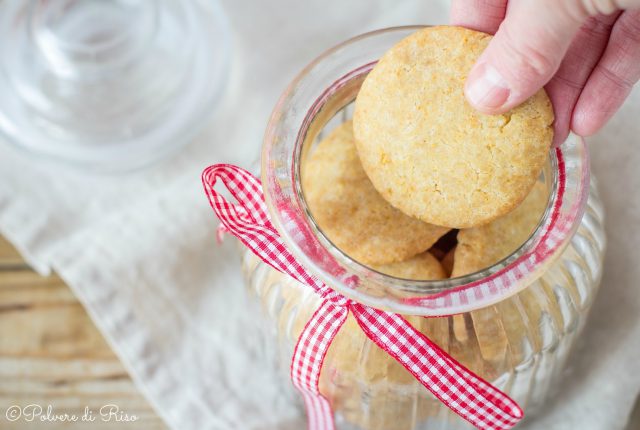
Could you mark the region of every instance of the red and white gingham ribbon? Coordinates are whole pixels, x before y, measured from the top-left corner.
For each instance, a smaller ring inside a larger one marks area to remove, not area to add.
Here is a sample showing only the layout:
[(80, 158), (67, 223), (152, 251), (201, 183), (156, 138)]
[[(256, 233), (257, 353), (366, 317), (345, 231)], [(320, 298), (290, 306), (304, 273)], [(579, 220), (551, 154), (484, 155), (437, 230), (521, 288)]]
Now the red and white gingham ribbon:
[[(306, 325), (297, 342), (291, 364), (291, 377), (294, 385), (303, 396), (307, 411), (309, 430), (334, 430), (333, 415), (329, 401), (319, 393), (318, 384), (323, 361), (329, 346), (350, 312), (364, 332), (372, 341), (395, 359), (435, 396), (457, 414), (480, 429), (501, 430), (512, 429), (524, 416), (518, 404), (504, 393), (463, 366), (411, 325), (400, 315), (386, 312), (354, 302), (334, 291), (306, 271), (288, 250), (270, 220), (260, 181), (248, 172), (234, 165), (218, 164), (205, 169), (202, 176), (203, 184), (211, 205), (224, 227), (267, 264), (310, 287), (323, 298), (323, 302)], [(238, 203), (230, 203), (213, 188), (219, 178)]]

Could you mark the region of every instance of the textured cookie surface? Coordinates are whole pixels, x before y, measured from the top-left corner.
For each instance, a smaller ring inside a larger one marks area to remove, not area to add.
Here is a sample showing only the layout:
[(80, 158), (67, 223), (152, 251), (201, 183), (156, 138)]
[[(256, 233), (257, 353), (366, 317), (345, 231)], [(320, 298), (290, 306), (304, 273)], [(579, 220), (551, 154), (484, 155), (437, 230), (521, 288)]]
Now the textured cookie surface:
[(535, 182), (545, 162), (552, 139), (553, 109), (543, 89), (518, 107), (503, 115), (483, 115), (474, 110), (464, 97), (463, 88), (469, 71), (490, 40), (490, 35), (462, 28), (441, 26), (423, 29), (402, 40), (385, 54), (364, 81), (356, 100), (354, 119), (354, 131), (362, 165), (375, 187), (387, 201), (407, 214), (429, 223), (456, 228), (465, 228), (484, 224), (514, 209), (526, 196)]
[(375, 269), (385, 274), (404, 279), (419, 280), (437, 280), (446, 278), (447, 275), (441, 263), (429, 252), (424, 252), (406, 260), (394, 263), (384, 265), (374, 266)]
[(427, 250), (441, 236), (448, 232), (447, 228), (430, 225), (419, 220), (407, 216), (384, 200), (373, 186), (361, 166), (354, 141), (352, 126), (350, 121), (339, 126), (318, 145), (305, 164), (302, 173), (303, 191), (312, 214), (324, 234), (340, 249), (355, 260), (367, 265), (384, 264), (405, 260)]
[(463, 229), (458, 232), (458, 244), (454, 252), (452, 277), (463, 276), (489, 267), (505, 258), (518, 249), (531, 235), (540, 221), (548, 200), (548, 193), (544, 183), (536, 182), (535, 186), (525, 200), (514, 210), (505, 216), (501, 217), (486, 225), (468, 229)]

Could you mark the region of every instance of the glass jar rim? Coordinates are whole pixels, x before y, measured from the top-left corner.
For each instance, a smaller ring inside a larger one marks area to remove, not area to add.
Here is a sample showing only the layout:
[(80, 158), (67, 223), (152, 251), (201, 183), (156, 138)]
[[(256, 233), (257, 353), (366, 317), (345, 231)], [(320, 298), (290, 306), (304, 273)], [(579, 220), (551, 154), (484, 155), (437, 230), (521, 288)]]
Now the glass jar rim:
[(376, 38), (387, 44), (425, 26), (408, 26), (383, 29), (357, 36), (325, 52), (305, 68), (292, 82), (283, 94), (274, 110), (265, 135), (262, 160), (262, 175), (265, 198), (274, 224), (291, 252), (310, 272), (337, 291), (354, 300), (374, 307), (406, 314), (435, 316), (455, 314), (490, 305), (520, 291), (540, 276), (544, 267), (562, 251), (577, 229), (586, 205), (589, 183), (589, 165), (587, 147), (582, 139), (572, 135), (561, 147), (551, 149), (549, 155), (552, 185), (549, 205), (536, 230), (524, 244), (507, 258), (481, 271), (460, 277), (442, 280), (428, 281), (404, 280), (380, 273), (352, 259), (334, 246), (316, 225), (307, 207), (300, 184), (300, 162), (302, 146), (312, 121), (334, 94), (355, 78), (367, 73), (378, 60), (380, 53), (373, 48), (369, 58), (358, 53), (363, 50), (368, 52), (368, 43), (376, 44)]

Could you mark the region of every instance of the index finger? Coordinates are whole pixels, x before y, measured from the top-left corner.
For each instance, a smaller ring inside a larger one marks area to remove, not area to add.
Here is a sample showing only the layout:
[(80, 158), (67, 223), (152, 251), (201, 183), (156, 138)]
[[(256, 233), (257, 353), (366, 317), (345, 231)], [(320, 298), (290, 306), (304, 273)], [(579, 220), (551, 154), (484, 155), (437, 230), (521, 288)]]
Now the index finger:
[(508, 0), (453, 0), (450, 15), (450, 24), (456, 25), (491, 34), (495, 34), (504, 18), (505, 18)]

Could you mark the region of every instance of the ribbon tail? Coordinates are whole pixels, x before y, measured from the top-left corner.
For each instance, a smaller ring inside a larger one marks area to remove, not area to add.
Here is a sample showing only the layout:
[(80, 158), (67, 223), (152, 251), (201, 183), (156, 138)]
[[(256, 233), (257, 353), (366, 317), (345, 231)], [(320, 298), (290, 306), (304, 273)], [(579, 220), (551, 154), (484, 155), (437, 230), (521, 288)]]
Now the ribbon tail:
[[(267, 210), (259, 180), (248, 172), (238, 167), (225, 164), (218, 164), (208, 167), (202, 174), (203, 185), (211, 206), (221, 222), (218, 232), (219, 241), (225, 232), (229, 232), (235, 236), (260, 259), (278, 271), (289, 275), (303, 284), (309, 286), (319, 293), (327, 292), (327, 287), (321, 282), (309, 274), (304, 267), (297, 262), (293, 255), (289, 252), (269, 218)], [(218, 180), (224, 185), (237, 203), (229, 202), (223, 194), (215, 189)]]
[(424, 386), (436, 397), (456, 413), (480, 429), (489, 430), (509, 430), (523, 418), (523, 412), (515, 401), (483, 379), (464, 367), (399, 315), (386, 312), (363, 305), (352, 303), (349, 307), (357, 322), (368, 337), (377, 345), (388, 353), (412, 374)]
[(333, 413), (329, 401), (321, 395), (318, 387), (321, 370), (325, 356), (331, 343), (348, 316), (348, 308), (325, 299), (322, 304), (307, 323), (299, 338), (295, 348), (291, 364), (291, 378), (294, 386), (301, 394), (305, 402), (308, 421), (308, 430), (334, 430)]

